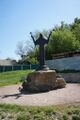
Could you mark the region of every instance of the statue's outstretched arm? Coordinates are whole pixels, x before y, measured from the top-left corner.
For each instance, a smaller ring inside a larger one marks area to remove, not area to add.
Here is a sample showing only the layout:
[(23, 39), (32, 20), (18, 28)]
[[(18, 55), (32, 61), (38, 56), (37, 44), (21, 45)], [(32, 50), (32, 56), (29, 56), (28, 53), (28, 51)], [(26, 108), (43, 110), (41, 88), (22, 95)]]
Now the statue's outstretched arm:
[(50, 31), (50, 33), (47, 40), (48, 40), (48, 43), (50, 38), (50, 37), (52, 33), (52, 31)]
[(34, 44), (36, 44), (35, 41), (34, 36), (33, 38), (32, 32), (30, 32), (32, 40), (33, 40)]

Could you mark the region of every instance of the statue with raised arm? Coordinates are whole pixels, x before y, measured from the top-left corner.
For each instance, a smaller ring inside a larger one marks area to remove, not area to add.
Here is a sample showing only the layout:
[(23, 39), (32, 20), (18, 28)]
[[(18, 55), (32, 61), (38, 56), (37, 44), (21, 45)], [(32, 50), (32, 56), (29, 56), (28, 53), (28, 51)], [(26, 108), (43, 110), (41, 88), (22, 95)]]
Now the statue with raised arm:
[(45, 44), (48, 44), (52, 31), (51, 31), (47, 39), (46, 40), (40, 32), (40, 34), (38, 39), (36, 41), (34, 38), (31, 32), (30, 31), (31, 37), (32, 38), (35, 45), (35, 46), (38, 45), (39, 45), (39, 66), (38, 70), (46, 70), (50, 69), (46, 66), (45, 61), (45, 52), (44, 48)]
[(47, 39), (43, 37), (44, 36), (40, 33), (39, 37), (37, 37), (39, 38), (35, 40), (32, 34), (33, 33), (30, 33), (33, 41), (36, 47), (36, 45), (39, 45), (39, 57), (38, 62), (39, 60), (39, 67), (35, 70), (37, 71), (32, 72), (27, 75), (28, 76), (24, 78), (24, 81), (22, 85), (23, 89), (24, 90), (28, 90), (30, 92), (43, 92), (51, 90), (58, 88), (64, 88), (66, 84), (65, 80), (63, 80), (65, 79), (61, 77), (56, 75), (56, 71), (55, 70), (51, 70), (46, 66), (45, 61), (45, 52), (44, 48), (45, 44), (48, 44), (50, 37), (52, 32), (51, 31)]

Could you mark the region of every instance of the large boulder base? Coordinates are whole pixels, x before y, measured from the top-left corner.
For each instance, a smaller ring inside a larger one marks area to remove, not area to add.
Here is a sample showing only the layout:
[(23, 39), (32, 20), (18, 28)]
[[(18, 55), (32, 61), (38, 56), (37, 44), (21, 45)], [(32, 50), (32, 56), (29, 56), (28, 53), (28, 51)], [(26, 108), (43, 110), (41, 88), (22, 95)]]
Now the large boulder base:
[(44, 71), (40, 70), (42, 71), (36, 71), (28, 74), (27, 78), (26, 79), (24, 83), (23, 81), (22, 87), (23, 85), (23, 89), (28, 90), (34, 92), (38, 92), (47, 91), (58, 88), (62, 88), (65, 87), (66, 84), (64, 79), (62, 78), (58, 78), (57, 79), (55, 70), (50, 70)]

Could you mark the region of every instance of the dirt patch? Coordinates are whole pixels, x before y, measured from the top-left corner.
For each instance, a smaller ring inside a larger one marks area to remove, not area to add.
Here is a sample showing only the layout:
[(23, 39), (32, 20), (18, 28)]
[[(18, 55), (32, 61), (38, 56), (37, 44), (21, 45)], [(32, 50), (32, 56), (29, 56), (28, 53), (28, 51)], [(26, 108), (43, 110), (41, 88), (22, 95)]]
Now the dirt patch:
[(25, 92), (21, 93), (19, 90), (19, 87), (21, 87), (20, 83), (19, 85), (14, 85), (2, 87), (0, 87), (0, 103), (18, 104), (21, 105), (30, 105), (28, 106), (33, 105), (31, 106), (39, 105), (37, 106), (52, 105), (60, 104), (71, 103), (80, 103), (80, 84), (67, 84), (65, 88), (54, 90), (42, 93), (23, 93)]

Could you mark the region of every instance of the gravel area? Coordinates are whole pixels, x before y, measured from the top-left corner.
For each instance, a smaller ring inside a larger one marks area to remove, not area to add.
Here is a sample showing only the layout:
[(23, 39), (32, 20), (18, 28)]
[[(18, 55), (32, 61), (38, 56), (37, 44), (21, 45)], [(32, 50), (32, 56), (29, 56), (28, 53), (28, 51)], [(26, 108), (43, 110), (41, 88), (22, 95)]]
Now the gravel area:
[(70, 103), (80, 103), (80, 84), (67, 84), (65, 88), (54, 90), (48, 92), (40, 93), (23, 93), (25, 92), (21, 93), (19, 90), (20, 86), (21, 87), (20, 83), (19, 85), (14, 85), (2, 87), (0, 87), (0, 103), (7, 103), (11, 104), (26, 105), (33, 106), (37, 105), (38, 106), (53, 105), (61, 104)]

